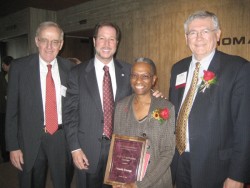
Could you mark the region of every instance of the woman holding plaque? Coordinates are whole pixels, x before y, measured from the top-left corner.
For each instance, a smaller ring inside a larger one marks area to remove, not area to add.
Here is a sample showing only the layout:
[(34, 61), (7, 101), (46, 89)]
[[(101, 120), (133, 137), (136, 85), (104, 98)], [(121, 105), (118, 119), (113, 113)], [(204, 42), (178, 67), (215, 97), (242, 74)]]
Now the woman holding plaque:
[(175, 118), (174, 107), (167, 99), (152, 97), (152, 89), (157, 79), (156, 72), (156, 67), (153, 61), (147, 58), (138, 58), (132, 66), (130, 78), (131, 87), (133, 88), (134, 94), (125, 98), (118, 103), (115, 110), (114, 123), (114, 133), (116, 134), (130, 136), (136, 136), (143, 137), (148, 139), (147, 155), (149, 159), (145, 175), (141, 181), (138, 181), (127, 184), (119, 184), (112, 187), (116, 188), (122, 187), (129, 188), (146, 188), (150, 187), (159, 188), (171, 188), (172, 184), (170, 166), (174, 153), (175, 143), (175, 137), (174, 133), (175, 127)]

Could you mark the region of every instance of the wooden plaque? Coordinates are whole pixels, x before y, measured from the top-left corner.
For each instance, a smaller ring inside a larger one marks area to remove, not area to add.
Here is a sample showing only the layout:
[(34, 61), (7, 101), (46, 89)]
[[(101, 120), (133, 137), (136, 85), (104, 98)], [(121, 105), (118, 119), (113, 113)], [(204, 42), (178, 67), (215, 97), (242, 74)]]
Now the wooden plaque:
[(145, 173), (144, 164), (146, 153), (147, 139), (140, 137), (133, 137), (121, 135), (113, 134), (112, 137), (111, 143), (108, 160), (105, 174), (104, 183), (111, 185), (135, 182), (141, 180), (144, 173)]

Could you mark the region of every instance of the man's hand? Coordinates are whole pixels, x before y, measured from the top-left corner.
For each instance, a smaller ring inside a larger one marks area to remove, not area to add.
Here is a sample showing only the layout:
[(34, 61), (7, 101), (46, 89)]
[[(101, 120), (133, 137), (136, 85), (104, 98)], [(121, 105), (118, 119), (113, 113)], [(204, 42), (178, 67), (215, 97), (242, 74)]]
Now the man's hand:
[(86, 156), (80, 148), (79, 150), (77, 150), (72, 152), (72, 156), (75, 166), (81, 170), (84, 169), (88, 169), (89, 164), (88, 161), (87, 157)]
[(243, 188), (244, 186), (245, 185), (241, 182), (236, 181), (229, 178), (227, 178), (224, 183), (223, 188)]
[(157, 90), (155, 90), (151, 89), (152, 93), (153, 91), (153, 96), (157, 98), (162, 97), (160, 98), (165, 98), (166, 100), (166, 97), (164, 97), (163, 93)]
[(23, 154), (21, 150), (14, 150), (16, 151), (11, 151), (10, 154), (10, 158), (12, 165), (16, 167), (18, 169), (22, 171), (23, 170), (22, 167), (23, 163), (24, 165)]

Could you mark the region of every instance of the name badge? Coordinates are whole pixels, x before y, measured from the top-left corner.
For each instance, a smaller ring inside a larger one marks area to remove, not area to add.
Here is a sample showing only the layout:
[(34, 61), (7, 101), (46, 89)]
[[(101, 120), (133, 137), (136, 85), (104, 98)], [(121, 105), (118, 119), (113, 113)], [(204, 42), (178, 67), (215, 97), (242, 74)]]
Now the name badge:
[(185, 87), (186, 84), (187, 72), (187, 71), (180, 74), (177, 75), (176, 80), (175, 88), (177, 89), (183, 87)]
[(66, 92), (67, 88), (65, 86), (61, 85), (61, 96), (66, 97)]

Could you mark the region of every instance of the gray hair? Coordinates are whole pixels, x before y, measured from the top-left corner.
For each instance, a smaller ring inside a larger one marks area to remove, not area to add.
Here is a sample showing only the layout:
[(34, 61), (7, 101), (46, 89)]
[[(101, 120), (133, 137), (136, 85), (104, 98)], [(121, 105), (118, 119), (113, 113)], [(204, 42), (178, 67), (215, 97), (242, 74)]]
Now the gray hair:
[(60, 40), (63, 40), (64, 34), (63, 30), (61, 28), (57, 23), (51, 21), (48, 21), (44, 22), (40, 23), (40, 24), (37, 29), (36, 32), (36, 37), (39, 37), (40, 34), (42, 30), (43, 30), (49, 27), (54, 27), (58, 29), (60, 33)]
[(214, 29), (218, 30), (219, 29), (220, 29), (219, 21), (217, 16), (214, 13), (206, 11), (197, 11), (190, 15), (184, 23), (184, 30), (187, 35), (188, 31), (188, 27), (191, 22), (196, 19), (200, 19), (211, 18), (214, 26)]
[(150, 65), (151, 67), (151, 71), (153, 75), (156, 75), (156, 65), (155, 64), (151, 59), (143, 57), (142, 57), (135, 59), (134, 64), (141, 62), (143, 62)]

